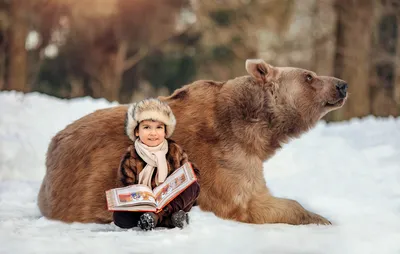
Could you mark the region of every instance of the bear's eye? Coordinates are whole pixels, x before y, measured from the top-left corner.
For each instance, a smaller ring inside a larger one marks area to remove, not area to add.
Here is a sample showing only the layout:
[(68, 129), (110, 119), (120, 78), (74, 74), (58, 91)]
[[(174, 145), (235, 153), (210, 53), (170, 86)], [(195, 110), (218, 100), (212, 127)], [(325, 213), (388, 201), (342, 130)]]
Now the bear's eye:
[(310, 74), (306, 74), (306, 80), (307, 82), (311, 82), (313, 80), (313, 76)]

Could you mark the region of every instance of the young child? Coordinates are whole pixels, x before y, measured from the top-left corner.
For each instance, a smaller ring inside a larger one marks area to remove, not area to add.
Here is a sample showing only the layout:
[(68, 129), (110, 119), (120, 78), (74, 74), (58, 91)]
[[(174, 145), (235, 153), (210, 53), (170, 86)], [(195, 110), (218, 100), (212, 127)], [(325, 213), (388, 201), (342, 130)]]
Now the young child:
[[(118, 174), (124, 186), (136, 184), (143, 184), (147, 185), (153, 189), (164, 181), (173, 171), (181, 166), (188, 161), (188, 156), (178, 144), (169, 139), (175, 129), (176, 121), (172, 111), (168, 105), (156, 99), (150, 98), (131, 105), (127, 111), (125, 123), (125, 132), (134, 143), (128, 148), (126, 153), (121, 160)], [(173, 200), (159, 213), (145, 212), (147, 213), (117, 211), (113, 213), (113, 219), (115, 224), (122, 228), (131, 228), (137, 226), (144, 230), (151, 230), (158, 226), (171, 228), (176, 227), (182, 228), (189, 223), (189, 218), (187, 213), (191, 209), (199, 194), (200, 188), (198, 182), (195, 182)], [(192, 165), (198, 178), (199, 176), (198, 171), (192, 163)]]

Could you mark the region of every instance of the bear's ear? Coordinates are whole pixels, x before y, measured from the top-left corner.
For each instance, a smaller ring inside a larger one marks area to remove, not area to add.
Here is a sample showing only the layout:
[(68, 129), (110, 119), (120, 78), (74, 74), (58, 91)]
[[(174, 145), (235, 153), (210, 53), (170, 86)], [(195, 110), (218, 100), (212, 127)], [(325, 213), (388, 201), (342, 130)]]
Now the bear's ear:
[(247, 59), (245, 65), (247, 72), (258, 81), (264, 83), (271, 79), (273, 70), (273, 67), (265, 62), (264, 60), (260, 59)]

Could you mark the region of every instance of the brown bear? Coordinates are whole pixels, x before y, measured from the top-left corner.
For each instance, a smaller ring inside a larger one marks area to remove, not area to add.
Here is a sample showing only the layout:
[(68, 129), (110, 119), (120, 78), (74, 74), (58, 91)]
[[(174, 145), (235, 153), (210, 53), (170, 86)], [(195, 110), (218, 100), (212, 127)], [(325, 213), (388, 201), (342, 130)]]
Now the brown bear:
[[(328, 220), (305, 209), (296, 201), (272, 196), (268, 189), (263, 174), (263, 162), (271, 158), (282, 145), (310, 129), (328, 112), (343, 106), (347, 97), (347, 85), (345, 81), (333, 77), (319, 76), (309, 70), (287, 67), (274, 67), (259, 59), (251, 59), (246, 61), (245, 67), (249, 75), (222, 82), (200, 80), (176, 90), (171, 96), (159, 98), (169, 104), (177, 118), (177, 126), (172, 138), (185, 149), (190, 159), (199, 167), (201, 188), (198, 204), (202, 210), (212, 212), (222, 218), (248, 223), (284, 223), (296, 225), (313, 223), (320, 224), (331, 224)], [(75, 121), (53, 137), (48, 149), (46, 161), (47, 170), (38, 196), (38, 205), (43, 215), (49, 218), (69, 222), (84, 222), (107, 223), (112, 222), (112, 213), (106, 210), (105, 190), (123, 186), (117, 176), (117, 170), (121, 157), (132, 142), (124, 132), (124, 122), (129, 105), (121, 105), (96, 111)]]

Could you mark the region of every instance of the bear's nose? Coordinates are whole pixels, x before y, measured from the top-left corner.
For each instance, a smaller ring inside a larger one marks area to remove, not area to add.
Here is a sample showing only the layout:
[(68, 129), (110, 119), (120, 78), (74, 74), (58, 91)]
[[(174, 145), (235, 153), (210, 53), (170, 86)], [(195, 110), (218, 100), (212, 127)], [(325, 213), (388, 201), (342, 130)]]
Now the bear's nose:
[(343, 82), (338, 82), (340, 83), (336, 84), (336, 88), (339, 92), (340, 98), (345, 98), (347, 94), (347, 90), (348, 86), (347, 83)]

